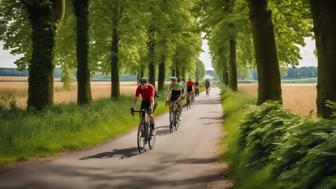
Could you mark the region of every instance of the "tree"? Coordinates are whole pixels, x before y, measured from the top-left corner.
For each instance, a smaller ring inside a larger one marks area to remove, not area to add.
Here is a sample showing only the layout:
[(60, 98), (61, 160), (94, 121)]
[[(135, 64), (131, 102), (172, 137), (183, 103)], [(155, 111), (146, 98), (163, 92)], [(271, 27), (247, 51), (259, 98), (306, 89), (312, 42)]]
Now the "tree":
[(237, 91), (237, 60), (242, 60), (239, 65), (244, 65), (251, 64), (250, 59), (243, 59), (244, 54), (238, 54), (242, 57), (237, 56), (238, 48), (244, 49), (245, 53), (248, 54), (251, 48), (248, 47), (249, 44), (244, 42), (245, 38), (240, 36), (251, 36), (249, 29), (250, 29), (246, 24), (248, 21), (246, 5), (244, 1), (236, 0), (238, 1), (225, 1), (217, 0), (213, 1), (207, 0), (209, 1), (203, 1), (200, 6), (201, 17), (200, 21), (203, 29), (206, 33), (206, 38), (208, 39), (213, 60), (213, 64), (218, 75), (223, 76), (220, 77), (224, 84), (227, 84), (232, 90)]
[(111, 98), (116, 100), (120, 95), (120, 72), (124, 70), (138, 70), (142, 67), (141, 62), (146, 51), (145, 52), (147, 38), (146, 34), (147, 24), (147, 16), (145, 8), (146, 2), (144, 1), (120, 0), (101, 0), (97, 1), (91, 2), (90, 11), (91, 15), (90, 28), (90, 45), (91, 49), (90, 56), (93, 66), (99, 68), (104, 73), (111, 73)]
[(314, 29), (316, 44), (318, 59), (318, 73), (317, 96), (317, 111), (318, 115), (324, 118), (330, 118), (332, 113), (331, 108), (327, 104), (327, 100), (336, 102), (336, 87), (335, 83), (336, 77), (336, 54), (333, 52), (336, 47), (336, 13), (334, 9), (335, 5), (335, 1), (329, 0), (309, 0), (314, 24)]
[(205, 74), (206, 71), (205, 66), (201, 60), (197, 60), (196, 62), (196, 66), (195, 79), (198, 80), (202, 80), (204, 78)]
[(281, 87), (281, 82), (278, 57), (274, 32), (274, 26), (271, 18), (272, 13), (268, 8), (268, 4), (267, 0), (248, 0), (250, 17), (253, 34), (254, 46), (258, 75), (258, 104), (262, 104), (264, 102), (268, 100), (273, 100), (277, 101), (282, 102)]
[(92, 100), (91, 93), (90, 78), (89, 63), (88, 54), (89, 47), (88, 43), (89, 39), (88, 32), (89, 27), (88, 24), (88, 10), (89, 0), (74, 0), (73, 3), (75, 15), (77, 20), (76, 24), (77, 42), (77, 81), (78, 85), (77, 96), (77, 104), (86, 104)]
[(29, 75), (28, 82), (29, 80), (28, 95), (28, 108), (35, 108), (40, 110), (53, 103), (53, 73), (54, 67), (53, 63), (55, 39), (57, 28), (63, 17), (65, 4), (64, 0), (41, 1), (33, 0), (21, 1), (25, 6), (32, 29), (32, 58), (29, 67)]
[(232, 30), (233, 30), (231, 35), (230, 38), (229, 42), (230, 46), (230, 77), (229, 81), (230, 87), (233, 91), (237, 91), (238, 89), (238, 85), (237, 87), (238, 82), (237, 77), (237, 71), (236, 54), (236, 33), (234, 32), (235, 28), (234, 29), (235, 25), (232, 23), (230, 23), (229, 26), (231, 29)]

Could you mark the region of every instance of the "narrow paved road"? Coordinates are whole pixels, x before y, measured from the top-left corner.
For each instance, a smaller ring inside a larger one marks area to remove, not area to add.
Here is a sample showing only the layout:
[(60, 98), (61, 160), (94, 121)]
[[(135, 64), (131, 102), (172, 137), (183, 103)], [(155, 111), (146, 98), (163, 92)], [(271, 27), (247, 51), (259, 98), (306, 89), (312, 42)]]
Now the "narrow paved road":
[(176, 132), (170, 134), (168, 128), (168, 115), (166, 114), (157, 118), (156, 123), (158, 129), (155, 149), (143, 154), (138, 154), (136, 146), (136, 130), (108, 143), (98, 146), (92, 149), (82, 151), (69, 154), (54, 160), (32, 165), (20, 167), (4, 174), (0, 175), (0, 188), (46, 189), (50, 188), (57, 189), (82, 189), (86, 188), (95, 189), (114, 188), (118, 189), (141, 188), (151, 189), (166, 188), (190, 188), (194, 189), (215, 188), (229, 188), (230, 182), (223, 177), (227, 169), (225, 165), (217, 162), (220, 146), (220, 140), (223, 135), (222, 126), (222, 110), (218, 89), (212, 89), (211, 95), (207, 97), (203, 94), (197, 98), (196, 102), (189, 111), (183, 113), (180, 129)]

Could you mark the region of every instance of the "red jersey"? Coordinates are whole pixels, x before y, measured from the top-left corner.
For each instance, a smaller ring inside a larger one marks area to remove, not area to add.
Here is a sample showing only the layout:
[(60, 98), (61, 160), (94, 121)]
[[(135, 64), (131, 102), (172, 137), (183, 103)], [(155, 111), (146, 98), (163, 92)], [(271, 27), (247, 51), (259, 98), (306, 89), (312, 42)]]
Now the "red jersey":
[(187, 81), (186, 85), (188, 86), (186, 87), (193, 87), (193, 84), (195, 84), (191, 81)]
[(143, 101), (150, 101), (150, 99), (152, 96), (153, 98), (155, 93), (154, 86), (150, 84), (147, 84), (145, 88), (143, 89), (141, 89), (141, 86), (139, 86), (137, 87), (135, 96), (139, 97), (141, 95)]
[(199, 86), (199, 82), (196, 81), (194, 84), (195, 87), (198, 87)]

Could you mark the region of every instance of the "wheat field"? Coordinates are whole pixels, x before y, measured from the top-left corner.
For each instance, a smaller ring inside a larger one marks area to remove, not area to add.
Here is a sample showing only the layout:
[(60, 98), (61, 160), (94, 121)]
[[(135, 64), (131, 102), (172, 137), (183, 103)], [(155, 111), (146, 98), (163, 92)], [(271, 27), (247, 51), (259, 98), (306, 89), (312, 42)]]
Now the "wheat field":
[[(282, 87), (283, 97), (283, 101), (284, 107), (291, 110), (295, 113), (305, 116), (312, 116), (316, 115), (316, 107), (315, 103), (316, 99), (316, 84), (283, 84)], [(21, 77), (4, 77), (0, 76), (0, 97), (2, 96), (11, 95), (15, 97), (16, 102), (17, 106), (23, 108), (26, 106), (27, 96), (27, 89), (28, 87), (27, 78)], [(70, 91), (63, 90), (63, 84), (57, 80), (55, 82), (55, 89), (54, 100), (55, 104), (76, 102), (77, 92), (76, 87), (76, 82), (72, 82)], [(110, 98), (110, 93), (111, 87), (110, 82), (91, 82), (92, 93), (93, 99)], [(121, 82), (121, 94), (130, 95), (134, 93), (136, 86), (136, 82)], [(257, 95), (257, 84), (239, 84), (239, 90), (246, 92), (252, 95)]]
[[(23, 108), (26, 106), (27, 97), (27, 93), (28, 83), (26, 78), (12, 77), (0, 77), (0, 96), (14, 96), (16, 103), (18, 107)], [(54, 91), (54, 100), (55, 104), (76, 102), (77, 94), (77, 86), (75, 81), (71, 85), (71, 90), (68, 91), (63, 89), (63, 84), (56, 79), (54, 86), (55, 90)], [(110, 97), (111, 86), (110, 82), (91, 82), (91, 87), (92, 95), (93, 99), (101, 99)], [(136, 82), (121, 82), (121, 94), (125, 95), (129, 95), (134, 93), (136, 86)]]
[[(316, 84), (283, 84), (282, 87), (283, 104), (285, 108), (289, 109), (295, 113), (298, 114), (311, 117), (316, 115), (316, 92), (317, 94), (316, 88)], [(239, 90), (244, 91), (252, 95), (257, 95), (257, 84), (239, 84)]]

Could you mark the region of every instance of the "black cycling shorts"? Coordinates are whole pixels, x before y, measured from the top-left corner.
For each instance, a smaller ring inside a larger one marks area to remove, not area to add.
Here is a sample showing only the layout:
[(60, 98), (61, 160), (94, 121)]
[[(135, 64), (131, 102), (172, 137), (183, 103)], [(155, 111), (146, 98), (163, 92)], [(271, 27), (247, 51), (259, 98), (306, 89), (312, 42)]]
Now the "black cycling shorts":
[(172, 90), (171, 93), (170, 101), (172, 102), (178, 100), (179, 96), (180, 98), (181, 92), (182, 91), (176, 90)]
[(187, 87), (187, 91), (188, 93), (192, 92), (193, 88), (191, 87)]
[[(141, 110), (146, 109), (144, 110), (149, 110), (151, 106), (151, 105), (150, 101), (142, 101), (141, 104)], [(157, 104), (155, 101), (154, 108), (153, 113), (156, 108)]]

